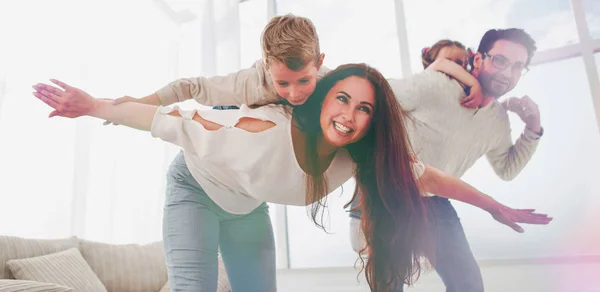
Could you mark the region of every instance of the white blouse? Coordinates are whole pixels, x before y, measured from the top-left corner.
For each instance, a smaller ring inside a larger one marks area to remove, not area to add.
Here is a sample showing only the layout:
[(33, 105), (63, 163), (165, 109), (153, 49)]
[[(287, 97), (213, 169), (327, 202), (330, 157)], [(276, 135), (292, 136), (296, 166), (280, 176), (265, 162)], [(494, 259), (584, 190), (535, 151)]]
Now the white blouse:
[[(298, 163), (293, 148), (291, 132), (291, 116), (286, 110), (285, 106), (272, 104), (252, 109), (243, 104), (239, 110), (216, 111), (212, 110), (183, 111), (178, 108), (159, 107), (154, 117), (151, 128), (151, 135), (182, 147), (189, 171), (210, 198), (225, 211), (236, 214), (247, 214), (264, 202), (303, 206), (307, 205), (305, 179), (306, 175)], [(353, 176), (356, 166), (345, 149), (339, 149), (325, 174), (330, 192), (334, 191)], [(244, 117), (274, 122), (275, 126), (265, 131), (254, 133), (235, 127), (239, 120)], [(205, 119), (224, 126), (217, 130), (206, 130), (202, 124), (192, 119), (196, 112)], [(413, 165), (416, 178), (421, 176), (425, 168), (423, 164), (419, 162)], [(181, 117), (167, 115), (174, 110), (179, 111)]]

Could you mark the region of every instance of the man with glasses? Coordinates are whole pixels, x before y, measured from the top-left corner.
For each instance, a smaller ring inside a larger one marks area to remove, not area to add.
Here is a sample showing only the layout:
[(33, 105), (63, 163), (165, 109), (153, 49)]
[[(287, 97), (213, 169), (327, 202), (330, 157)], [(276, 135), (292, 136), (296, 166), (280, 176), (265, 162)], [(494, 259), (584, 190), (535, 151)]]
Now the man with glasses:
[[(473, 58), (472, 62), (473, 68), (472, 74), (476, 77), (481, 84), (484, 96), (489, 100), (499, 98), (514, 88), (522, 76), (528, 72), (528, 66), (535, 50), (535, 44), (523, 30), (509, 29), (506, 30), (490, 30), (485, 34), (480, 43), (477, 54)], [(526, 125), (528, 130), (537, 133), (541, 136), (542, 132), (538, 107), (527, 95), (521, 98), (510, 98), (503, 102), (504, 107), (518, 115)], [(505, 36), (511, 36), (517, 40), (506, 39), (501, 38)], [(484, 99), (481, 106), (490, 102)]]
[[(527, 69), (536, 49), (535, 42), (527, 33), (519, 28), (488, 30), (481, 40), (478, 51), (472, 58), (472, 75), (480, 82), (484, 98), (476, 110), (463, 107), (457, 102), (465, 96), (465, 92), (458, 82), (441, 73), (427, 70), (403, 80), (389, 80), (398, 99), (414, 119), (408, 122), (409, 136), (416, 155), (423, 162), (441, 170), (448, 175), (460, 177), (480, 158), (485, 155), (498, 176), (504, 180), (513, 180), (533, 156), (543, 132), (537, 105), (527, 96), (507, 98), (502, 104), (496, 100), (513, 89)], [(470, 248), (458, 215), (448, 199), (432, 197), (430, 207), (432, 233), (435, 240), (435, 254), (430, 259), (447, 288), (446, 292), (484, 292), (481, 273)], [(355, 208), (359, 203), (355, 200), (351, 205), (351, 244), (358, 253), (364, 244), (360, 228), (360, 208)], [(513, 145), (508, 111), (516, 113), (527, 126)], [(395, 291), (404, 291), (401, 285)]]

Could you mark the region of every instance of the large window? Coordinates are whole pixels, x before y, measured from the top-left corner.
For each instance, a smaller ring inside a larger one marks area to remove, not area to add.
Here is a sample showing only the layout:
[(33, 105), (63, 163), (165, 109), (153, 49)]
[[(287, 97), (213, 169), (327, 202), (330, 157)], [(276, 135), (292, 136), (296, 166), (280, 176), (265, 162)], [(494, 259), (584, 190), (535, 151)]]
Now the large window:
[(331, 0), (327, 1), (317, 0), (277, 0), (277, 15), (289, 13), (310, 18), (314, 23), (320, 38), (321, 50), (326, 55), (324, 64), (332, 69), (344, 63), (357, 62), (366, 63), (373, 66), (389, 77), (401, 77), (401, 67), (395, 19), (395, 9), (393, 0)]
[(241, 68), (247, 68), (262, 57), (260, 43), (261, 32), (268, 21), (267, 10), (267, 0), (251, 0), (240, 3), (239, 7), (240, 23), (241, 53)]
[(326, 227), (327, 233), (315, 226), (306, 208), (287, 206), (288, 218), (289, 250), (290, 254), (291, 268), (327, 267), (338, 266), (350, 266), (354, 264), (358, 257), (356, 253), (351, 249), (349, 238), (349, 217), (343, 206), (351, 200), (355, 185), (353, 179), (345, 184), (339, 189), (330, 194), (327, 198), (327, 203), (328, 207), (325, 213), (323, 224)]
[[(2, 1), (0, 5), (0, 27), (4, 28), (1, 65), (6, 84), (0, 115), (0, 228), (3, 235), (43, 238), (76, 235), (93, 240), (132, 242), (146, 242), (160, 238), (160, 214), (164, 193), (161, 187), (165, 172), (160, 169), (164, 144), (144, 133), (121, 127), (110, 130), (99, 121), (86, 118), (70, 120), (59, 117), (48, 119), (49, 107), (33, 97), (31, 85), (57, 78), (100, 97), (116, 97), (127, 93), (136, 96), (146, 95), (171, 79), (169, 62), (170, 24), (151, 3), (139, 0), (122, 3), (115, 1), (62, 1)], [(131, 21), (132, 10), (136, 12), (136, 21)], [(29, 218), (16, 222), (13, 218)]]
[[(77, 58), (79, 54), (78, 46), (46, 46), (40, 47), (39, 43), (50, 44), (54, 42), (53, 33), (57, 31), (70, 32), (68, 23), (60, 20), (65, 15), (48, 15), (42, 12), (51, 8), (52, 4), (47, 2), (40, 2), (36, 9), (32, 9), (27, 3), (0, 1), (0, 23), (3, 46), (0, 50), (0, 78), (2, 85), (0, 96), (0, 231), (4, 235), (36, 237), (59, 237), (70, 233), (71, 196), (73, 184), (72, 171), (76, 122), (46, 118), (49, 113), (48, 107), (31, 96), (31, 86), (36, 82), (45, 81), (50, 77), (63, 76), (71, 79), (80, 71), (80, 67), (72, 63), (65, 64), (62, 60), (68, 58)], [(49, 25), (42, 27), (30, 25), (41, 20)], [(59, 18), (52, 21), (52, 17)]]
[(586, 18), (591, 38), (600, 38), (600, 3), (596, 0), (582, 0), (582, 4), (586, 14)]
[[(262, 58), (260, 42), (261, 34), (265, 26), (269, 20), (267, 14), (267, 0), (248, 0), (240, 3), (239, 8), (240, 25), (241, 61), (241, 70), (249, 67)], [(279, 245), (285, 244), (285, 240), (280, 240), (278, 236), (279, 230), (285, 222), (277, 219), (277, 205), (269, 203), (269, 212), (272, 223), (276, 246), (280, 251), (283, 247)], [(281, 265), (281, 261), (277, 261), (277, 268), (285, 268)]]
[[(543, 125), (546, 131), (533, 158), (519, 176), (511, 182), (503, 182), (495, 174), (484, 157), (462, 178), (507, 205), (519, 208), (535, 208), (556, 218), (549, 226), (525, 226), (526, 234), (519, 234), (496, 222), (486, 212), (460, 203), (454, 203), (461, 218), (473, 250), (478, 259), (519, 258), (565, 255), (598, 254), (600, 238), (586, 231), (598, 229), (599, 215), (594, 210), (600, 207), (600, 184), (594, 178), (600, 171), (600, 136), (597, 127), (588, 83), (582, 59), (578, 57), (535, 66), (507, 96), (520, 96), (527, 94), (539, 104)], [(539, 52), (579, 42), (569, 0), (544, 1), (544, 5), (532, 0), (494, 1), (480, 1), (404, 0), (412, 68), (414, 72), (421, 71), (420, 50), (443, 38), (458, 40), (476, 49), (483, 33), (490, 28), (522, 27), (536, 39)], [(400, 69), (393, 1), (339, 3), (335, 1), (307, 3), (298, 1), (279, 0), (277, 14), (290, 12), (311, 18), (317, 27), (328, 67), (352, 61), (370, 63), (379, 68), (389, 77), (401, 77)], [(349, 245), (348, 226), (349, 218), (342, 206), (351, 199), (354, 183), (350, 181), (328, 197), (329, 212), (325, 217), (328, 234), (314, 226), (305, 208), (288, 207), (289, 251), (292, 268), (352, 266), (358, 258)], [(597, 34), (597, 7), (594, 0), (582, 0), (586, 7), (591, 34)], [(514, 140), (522, 133), (524, 125), (516, 115), (510, 114)], [(377, 10), (376, 17), (370, 17), (373, 13), (364, 12)]]
[(468, 0), (451, 1), (439, 0), (404, 0), (412, 68), (414, 73), (422, 70), (420, 52), (422, 48), (430, 46), (440, 39), (447, 38), (460, 41), (467, 46), (476, 50), (483, 35), (488, 29), (497, 28), (517, 27), (525, 29), (536, 40), (539, 50), (544, 50), (578, 42), (576, 27), (569, 0), (552, 0), (548, 1), (530, 0), (520, 0), (502, 1), (482, 0), (478, 1)]
[[(463, 223), (473, 251), (478, 259), (499, 258), (520, 258), (567, 255), (599, 254), (599, 236), (587, 231), (599, 229), (600, 216), (595, 210), (600, 207), (600, 184), (595, 178), (600, 171), (600, 136), (597, 127), (582, 59), (573, 58), (567, 60), (533, 67), (531, 71), (508, 96), (520, 96), (527, 94), (539, 104), (543, 125), (546, 131), (533, 158), (519, 176), (511, 182), (504, 182), (496, 176), (485, 158), (480, 159), (462, 179), (507, 205), (518, 208), (535, 208), (556, 218), (549, 226), (525, 226), (526, 234), (519, 234), (496, 222), (485, 211), (460, 203), (454, 203)], [(336, 192), (329, 197), (330, 207), (330, 230), (334, 234), (326, 234), (312, 225), (303, 208), (287, 208), (290, 215), (290, 248), (293, 267), (312, 267), (352, 265), (357, 256), (351, 251), (348, 241), (348, 219), (341, 207), (351, 196), (351, 186), (349, 182), (341, 196)], [(524, 127), (518, 116), (510, 114), (514, 140), (518, 137)]]
[[(486, 214), (474, 208), (458, 203), (454, 203), (461, 218), (472, 248), (477, 258), (521, 258), (547, 256), (595, 254), (600, 253), (599, 236), (588, 230), (599, 230), (600, 214), (595, 211), (600, 205), (600, 184), (597, 179), (600, 168), (600, 135), (598, 131), (582, 58), (573, 58), (562, 61), (535, 66), (507, 96), (521, 96), (527, 94), (538, 103), (545, 132), (536, 152), (529, 164), (513, 181), (505, 182), (496, 177), (486, 159), (482, 159), (464, 175), (463, 179), (507, 205), (516, 207), (535, 208), (554, 217), (554, 221), (548, 226), (525, 226), (525, 234), (518, 234), (501, 225), (497, 224)], [(517, 138), (524, 126), (518, 116), (510, 114), (513, 139)]]

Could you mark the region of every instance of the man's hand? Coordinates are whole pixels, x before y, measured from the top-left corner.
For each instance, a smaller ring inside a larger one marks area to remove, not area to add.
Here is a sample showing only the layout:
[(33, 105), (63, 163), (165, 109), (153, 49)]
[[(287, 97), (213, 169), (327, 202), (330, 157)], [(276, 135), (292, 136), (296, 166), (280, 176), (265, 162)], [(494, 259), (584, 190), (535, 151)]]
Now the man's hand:
[(526, 95), (520, 98), (512, 97), (507, 99), (502, 103), (503, 107), (509, 111), (513, 112), (518, 115), (521, 119), (526, 125), (527, 129), (535, 133), (540, 133), (541, 131), (540, 112), (537, 104)]

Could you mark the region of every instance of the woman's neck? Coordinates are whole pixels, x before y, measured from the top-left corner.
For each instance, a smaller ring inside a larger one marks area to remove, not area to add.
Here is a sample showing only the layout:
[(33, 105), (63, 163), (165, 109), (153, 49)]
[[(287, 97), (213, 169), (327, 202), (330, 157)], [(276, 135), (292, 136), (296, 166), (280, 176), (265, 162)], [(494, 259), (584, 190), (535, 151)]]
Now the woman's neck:
[[(308, 138), (305, 132), (302, 132), (296, 125), (292, 124), (291, 131), (292, 129), (292, 141), (296, 158), (301, 168), (303, 169), (305, 173), (315, 176), (320, 175), (327, 170), (332, 161), (335, 156), (335, 154), (339, 147), (335, 147), (327, 143), (321, 133), (317, 138), (316, 145), (316, 149), (308, 149), (309, 145), (306, 144)], [(315, 160), (315, 155), (317, 159)]]
[(326, 142), (322, 134), (320, 134), (317, 140), (317, 153), (319, 157), (320, 161), (322, 159), (326, 159), (332, 156), (339, 148), (339, 147), (334, 146)]

